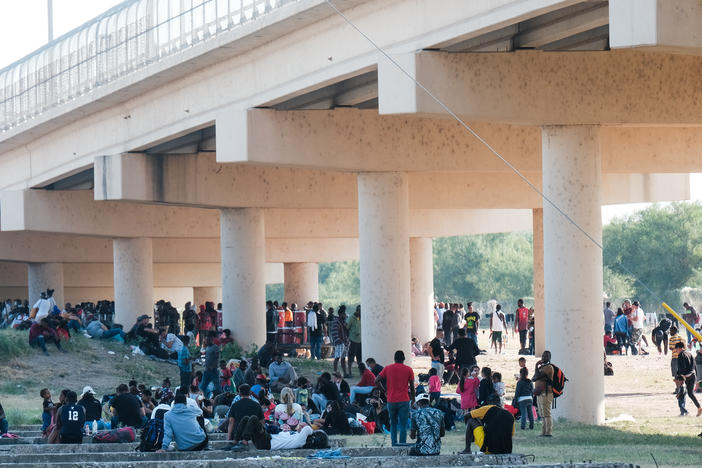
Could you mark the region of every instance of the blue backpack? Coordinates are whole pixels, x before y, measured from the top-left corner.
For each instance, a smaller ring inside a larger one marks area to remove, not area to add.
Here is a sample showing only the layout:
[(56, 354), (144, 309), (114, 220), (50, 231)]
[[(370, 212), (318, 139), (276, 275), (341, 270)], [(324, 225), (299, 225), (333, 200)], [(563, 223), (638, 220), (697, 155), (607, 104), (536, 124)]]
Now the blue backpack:
[(154, 452), (162, 448), (162, 443), (164, 435), (164, 419), (154, 418), (148, 421), (141, 434), (141, 441), (137, 451), (146, 452)]

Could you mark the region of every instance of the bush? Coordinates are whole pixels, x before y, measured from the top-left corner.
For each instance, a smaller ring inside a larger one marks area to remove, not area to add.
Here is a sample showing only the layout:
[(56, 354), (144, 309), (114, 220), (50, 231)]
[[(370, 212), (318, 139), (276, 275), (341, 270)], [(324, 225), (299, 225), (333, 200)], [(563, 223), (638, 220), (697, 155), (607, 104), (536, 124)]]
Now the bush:
[(38, 424), (42, 422), (41, 418), (41, 414), (38, 409), (37, 411), (15, 408), (10, 408), (6, 410), (6, 418), (10, 427), (14, 426), (23, 425)]
[(4, 329), (0, 331), (0, 355), (4, 358), (13, 358), (25, 355), (30, 351), (30, 347), (28, 343), (28, 331), (24, 330)]

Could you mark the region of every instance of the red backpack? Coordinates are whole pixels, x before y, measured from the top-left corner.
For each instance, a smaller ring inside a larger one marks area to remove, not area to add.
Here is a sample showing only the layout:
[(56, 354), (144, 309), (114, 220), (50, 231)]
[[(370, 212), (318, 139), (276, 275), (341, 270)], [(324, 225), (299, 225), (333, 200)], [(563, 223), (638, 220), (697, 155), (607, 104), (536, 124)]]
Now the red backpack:
[(554, 399), (557, 398), (563, 394), (565, 383), (568, 380), (560, 368), (552, 364), (551, 364), (554, 371), (553, 378), (550, 382), (553, 390)]

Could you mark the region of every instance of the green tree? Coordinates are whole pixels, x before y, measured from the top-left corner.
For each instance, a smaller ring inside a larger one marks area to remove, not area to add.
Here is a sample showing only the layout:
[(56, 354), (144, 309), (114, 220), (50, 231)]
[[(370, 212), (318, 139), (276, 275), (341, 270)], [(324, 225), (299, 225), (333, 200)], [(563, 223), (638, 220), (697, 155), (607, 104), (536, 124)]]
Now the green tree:
[(674, 304), (679, 300), (677, 290), (684, 286), (690, 285), (689, 281), (697, 276), (702, 256), (699, 246), (702, 223), (702, 206), (697, 203), (674, 203), (666, 206), (655, 205), (625, 218), (615, 220), (604, 228), (603, 233), (604, 250), (603, 255), (604, 265), (618, 275), (630, 278), (634, 294), (640, 299), (651, 302), (668, 301)]

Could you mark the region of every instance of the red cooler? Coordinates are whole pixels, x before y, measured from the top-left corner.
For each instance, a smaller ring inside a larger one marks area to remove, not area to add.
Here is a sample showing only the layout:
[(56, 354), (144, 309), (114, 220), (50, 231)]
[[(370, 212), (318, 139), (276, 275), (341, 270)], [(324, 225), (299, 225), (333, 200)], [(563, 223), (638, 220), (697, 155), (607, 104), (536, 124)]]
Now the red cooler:
[(282, 327), (278, 329), (278, 335), (280, 338), (279, 340), (281, 344), (293, 344), (294, 342), (293, 327)]
[(294, 343), (297, 344), (301, 344), (305, 342), (305, 331), (306, 327), (299, 326), (295, 326), (294, 329), (295, 334), (294, 337)]
[(294, 326), (296, 327), (300, 326), (305, 327), (306, 325), (306, 318), (307, 312), (304, 310), (296, 310), (293, 315), (294, 321)]

